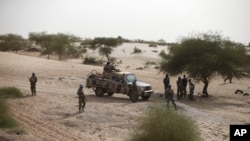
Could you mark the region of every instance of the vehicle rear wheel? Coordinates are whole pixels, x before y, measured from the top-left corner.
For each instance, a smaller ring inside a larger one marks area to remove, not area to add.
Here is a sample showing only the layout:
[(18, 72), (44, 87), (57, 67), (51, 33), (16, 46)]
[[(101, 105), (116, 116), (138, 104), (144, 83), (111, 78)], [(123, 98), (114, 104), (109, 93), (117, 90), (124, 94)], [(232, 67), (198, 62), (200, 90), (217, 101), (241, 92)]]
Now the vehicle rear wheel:
[(104, 95), (105, 91), (103, 88), (98, 88), (98, 86), (95, 90), (95, 92), (96, 96), (101, 97)]
[(148, 96), (141, 96), (143, 100), (148, 100), (150, 97), (150, 95), (146, 95)]
[(137, 101), (138, 101), (139, 97), (139, 96), (136, 90), (134, 89), (133, 88), (130, 92), (130, 96), (129, 94), (130, 99), (133, 103)]

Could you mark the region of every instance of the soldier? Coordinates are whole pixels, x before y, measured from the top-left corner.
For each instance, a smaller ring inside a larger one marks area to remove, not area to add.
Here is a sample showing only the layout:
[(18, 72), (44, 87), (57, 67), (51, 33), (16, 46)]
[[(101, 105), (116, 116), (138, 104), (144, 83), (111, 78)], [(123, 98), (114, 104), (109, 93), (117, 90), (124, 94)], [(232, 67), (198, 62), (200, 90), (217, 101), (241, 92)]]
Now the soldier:
[(183, 75), (182, 81), (183, 85), (183, 95), (186, 99), (187, 92), (187, 88), (186, 90), (187, 84), (187, 80), (186, 75)]
[(229, 83), (232, 83), (232, 75), (230, 73), (224, 80), (225, 84), (227, 79), (228, 81), (229, 79)]
[(171, 90), (171, 85), (169, 84), (165, 91), (165, 97), (167, 104), (168, 110), (169, 108), (169, 102), (171, 101), (175, 108), (176, 111), (177, 109), (177, 107), (174, 100), (173, 95), (174, 97), (174, 92), (172, 88)]
[(113, 72), (113, 71), (117, 71), (114, 66), (110, 64), (109, 60), (106, 64), (105, 66), (104, 64), (103, 73), (104, 74), (109, 74)]
[(167, 73), (164, 79), (163, 78), (164, 87), (164, 91), (165, 91), (169, 84), (169, 77)]
[(189, 87), (190, 91), (189, 100), (192, 101), (193, 99), (194, 90), (195, 86), (191, 81), (191, 79), (189, 79)]
[(29, 79), (30, 83), (31, 93), (32, 95), (36, 95), (36, 88), (37, 76), (36, 78), (35, 73), (32, 73), (32, 75)]
[(177, 86), (177, 99), (180, 100), (183, 95), (183, 85), (181, 77), (179, 75), (177, 82), (176, 80)]
[(81, 84), (80, 84), (79, 88), (77, 92), (77, 93), (79, 100), (79, 113), (84, 112), (84, 110), (86, 103), (87, 100), (84, 93), (83, 89), (83, 85)]

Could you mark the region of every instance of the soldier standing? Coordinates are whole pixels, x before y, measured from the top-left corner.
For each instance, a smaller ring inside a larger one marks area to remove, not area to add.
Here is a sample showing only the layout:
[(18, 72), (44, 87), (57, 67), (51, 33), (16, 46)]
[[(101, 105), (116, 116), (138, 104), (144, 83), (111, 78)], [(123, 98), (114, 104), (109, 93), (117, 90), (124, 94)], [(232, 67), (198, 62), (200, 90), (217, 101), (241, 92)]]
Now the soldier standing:
[(86, 100), (87, 100), (83, 90), (83, 86), (84, 85), (80, 84), (79, 88), (77, 92), (77, 93), (79, 100), (79, 113), (84, 112), (84, 109), (86, 104)]
[(176, 80), (177, 86), (177, 99), (179, 100), (183, 95), (183, 85), (181, 77), (179, 75), (177, 82)]
[(183, 85), (183, 94), (186, 99), (187, 92), (187, 88), (186, 90), (187, 84), (187, 80), (186, 75), (183, 75), (182, 81)]
[(163, 78), (164, 88), (164, 92), (168, 86), (170, 81), (169, 82), (169, 77), (167, 73), (164, 79)]
[(32, 95), (36, 95), (36, 88), (37, 76), (36, 78), (35, 73), (32, 73), (32, 75), (29, 79), (30, 83), (31, 93)]
[(227, 75), (227, 76), (224, 80), (225, 84), (227, 79), (228, 81), (229, 79), (229, 83), (232, 83), (232, 74), (231, 74)]
[(190, 78), (189, 81), (189, 87), (190, 91), (189, 100), (191, 100), (192, 102), (193, 98), (194, 90), (195, 86), (192, 82)]
[(173, 95), (174, 97), (174, 92), (172, 88), (171, 90), (171, 85), (169, 84), (165, 91), (165, 97), (167, 104), (168, 110), (169, 108), (169, 102), (171, 101), (175, 108), (176, 111), (177, 109), (177, 107), (174, 100)]

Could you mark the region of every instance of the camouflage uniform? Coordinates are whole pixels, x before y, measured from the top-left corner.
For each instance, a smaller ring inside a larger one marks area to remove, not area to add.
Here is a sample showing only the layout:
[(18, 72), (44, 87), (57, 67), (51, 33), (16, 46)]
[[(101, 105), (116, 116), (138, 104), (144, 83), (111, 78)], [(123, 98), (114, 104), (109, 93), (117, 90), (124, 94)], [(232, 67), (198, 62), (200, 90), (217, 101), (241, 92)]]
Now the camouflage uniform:
[(32, 73), (32, 75), (29, 79), (30, 83), (31, 94), (34, 95), (36, 95), (36, 88), (37, 76), (36, 78), (35, 73)]
[(109, 63), (111, 62), (106, 62), (108, 63), (104, 66), (103, 70), (103, 74), (110, 74), (114, 71), (117, 71), (117, 68), (116, 70), (114, 66)]
[(107, 74), (111, 73), (110, 65), (106, 64), (103, 69), (103, 74)]
[(183, 95), (186, 99), (187, 91), (187, 87), (186, 89), (187, 85), (187, 79), (185, 75), (184, 75), (182, 79), (183, 87)]
[(168, 109), (169, 107), (169, 102), (171, 101), (177, 111), (177, 107), (173, 98), (174, 94), (174, 92), (172, 88), (171, 90), (171, 86), (167, 86), (169, 87), (165, 90), (165, 97), (167, 104)]
[(193, 100), (194, 89), (195, 87), (193, 83), (192, 84), (191, 79), (189, 79), (189, 87), (190, 91), (189, 100)]
[(169, 84), (169, 77), (167, 73), (165, 77), (163, 80), (164, 86), (164, 90), (166, 90)]
[(79, 100), (79, 113), (82, 112), (84, 112), (84, 110), (86, 103), (86, 99), (85, 95), (83, 91), (83, 86), (80, 86), (77, 92), (77, 93)]
[(178, 101), (182, 96), (183, 98), (183, 83), (181, 77), (178, 77), (178, 79), (176, 83), (177, 83), (177, 97)]

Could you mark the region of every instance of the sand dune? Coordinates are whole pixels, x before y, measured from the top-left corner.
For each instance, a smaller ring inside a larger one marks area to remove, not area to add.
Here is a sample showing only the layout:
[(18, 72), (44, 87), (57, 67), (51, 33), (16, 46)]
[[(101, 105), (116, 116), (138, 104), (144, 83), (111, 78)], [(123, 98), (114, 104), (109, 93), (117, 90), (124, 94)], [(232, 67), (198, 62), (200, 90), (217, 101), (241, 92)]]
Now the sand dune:
[[(139, 101), (136, 103), (132, 103), (127, 96), (116, 94), (112, 97), (104, 97), (100, 98), (95, 96), (93, 90), (84, 88), (88, 99), (85, 112), (80, 114), (78, 112), (78, 104), (76, 92), (79, 84), (81, 83), (85, 84), (87, 76), (93, 69), (102, 72), (102, 66), (82, 65), (80, 59), (76, 60), (69, 60), (62, 62), (54, 60), (50, 60), (40, 57), (36, 57), (0, 52), (0, 86), (14, 86), (19, 88), (25, 93), (26, 97), (21, 99), (15, 99), (7, 101), (10, 105), (13, 116), (26, 130), (28, 134), (22, 135), (9, 134), (4, 130), (0, 130), (0, 135), (10, 140), (33, 141), (45, 141), (77, 140), (96, 141), (122, 141), (127, 138), (134, 127), (136, 118), (141, 115), (146, 107), (152, 103), (161, 103), (166, 106), (163, 98), (158, 96), (163, 93), (163, 88), (162, 81), (164, 74), (160, 73), (152, 67), (145, 70), (136, 70), (136, 67), (143, 66), (146, 61), (154, 60), (159, 61), (158, 53), (152, 52), (152, 48), (142, 46), (139, 44), (132, 45), (126, 44), (114, 52), (114, 57), (119, 57), (123, 63), (118, 66), (120, 69), (133, 72), (139, 79), (148, 83), (152, 84), (155, 94), (146, 102)], [(245, 96), (233, 94), (236, 89), (240, 89), (246, 92), (250, 93), (249, 79), (237, 80), (233, 80), (233, 83), (224, 83), (222, 78), (218, 77), (212, 81), (209, 86), (209, 93), (213, 96), (208, 99), (198, 99), (192, 102), (186, 100), (178, 101), (179, 111), (194, 119), (199, 128), (202, 132), (202, 136), (205, 141), (224, 140), (229, 140), (229, 124), (250, 124), (250, 96)], [(30, 76), (32, 72), (35, 72), (38, 78), (37, 91), (37, 96), (30, 96), (28, 77)], [(131, 50), (136, 46), (141, 47), (146, 50), (141, 54), (131, 54)], [(203, 86), (201, 83), (196, 83), (196, 87), (195, 94), (201, 91)], [(174, 89), (176, 89), (175, 82), (177, 77), (170, 77)], [(158, 51), (163, 50), (159, 46)]]

